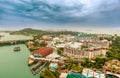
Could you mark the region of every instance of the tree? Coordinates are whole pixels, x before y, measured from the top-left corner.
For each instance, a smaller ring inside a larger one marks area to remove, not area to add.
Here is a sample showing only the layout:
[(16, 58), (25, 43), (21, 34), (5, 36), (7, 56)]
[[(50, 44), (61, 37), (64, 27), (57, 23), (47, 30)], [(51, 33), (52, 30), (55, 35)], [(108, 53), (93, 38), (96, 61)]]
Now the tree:
[(120, 37), (116, 37), (116, 39), (114, 40), (112, 40), (112, 44), (110, 48), (107, 53), (107, 57), (111, 59), (116, 59), (120, 60)]
[(83, 60), (85, 61), (80, 64), (84, 67), (90, 68), (94, 66), (94, 63), (92, 62), (87, 58), (86, 58)]
[(54, 74), (48, 69), (48, 68), (44, 70), (40, 75), (42, 78), (56, 78)]
[(40, 73), (40, 77), (43, 78), (59, 78), (60, 72), (58, 70), (57, 68), (54, 72), (53, 72), (48, 69), (50, 68), (46, 68), (43, 72)]

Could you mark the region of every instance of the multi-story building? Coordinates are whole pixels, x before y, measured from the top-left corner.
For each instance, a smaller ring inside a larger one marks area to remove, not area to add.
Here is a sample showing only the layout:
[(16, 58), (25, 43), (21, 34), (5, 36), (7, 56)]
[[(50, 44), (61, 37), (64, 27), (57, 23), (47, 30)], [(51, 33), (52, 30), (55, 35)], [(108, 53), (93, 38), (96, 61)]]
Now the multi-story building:
[[(69, 56), (74, 56), (76, 58), (84, 58), (84, 57), (88, 58), (92, 58), (96, 56), (101, 55), (106, 56), (107, 49), (109, 48), (109, 41), (105, 40), (101, 40), (103, 41), (86, 41), (82, 43), (81, 44), (81, 45), (76, 46), (72, 44), (66, 45), (64, 49), (64, 54), (68, 55)], [(87, 48), (85, 48), (81, 49), (82, 46), (85, 46), (86, 44)]]
[(107, 40), (88, 40), (86, 41), (82, 41), (84, 46), (85, 46), (92, 47), (90, 46), (95, 47), (104, 47), (109, 48), (110, 42)]
[(94, 48), (81, 50), (77, 49), (72, 49), (68, 47), (67, 46), (64, 50), (64, 54), (65, 54), (72, 57), (79, 58), (93, 58), (99, 55), (101, 55), (105, 56), (106, 54), (107, 48)]
[(97, 34), (98, 39), (99, 38), (103, 38), (103, 39), (107, 38), (111, 38), (111, 35), (105, 34)]

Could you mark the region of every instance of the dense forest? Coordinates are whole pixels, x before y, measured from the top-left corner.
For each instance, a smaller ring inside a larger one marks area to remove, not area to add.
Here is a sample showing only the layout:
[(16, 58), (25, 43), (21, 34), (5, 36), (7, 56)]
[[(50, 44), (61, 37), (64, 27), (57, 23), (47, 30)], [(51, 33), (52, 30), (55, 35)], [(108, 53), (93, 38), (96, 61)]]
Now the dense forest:
[(111, 59), (116, 59), (120, 60), (120, 37), (119, 36), (117, 37), (116, 38), (112, 40), (112, 44), (110, 48), (107, 53), (107, 57), (109, 57)]

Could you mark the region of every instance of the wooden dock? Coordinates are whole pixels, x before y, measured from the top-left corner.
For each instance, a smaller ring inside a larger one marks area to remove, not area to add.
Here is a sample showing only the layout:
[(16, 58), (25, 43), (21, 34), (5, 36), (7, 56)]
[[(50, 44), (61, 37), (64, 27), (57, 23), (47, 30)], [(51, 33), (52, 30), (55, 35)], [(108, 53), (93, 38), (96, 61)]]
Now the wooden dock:
[(35, 70), (39, 67), (42, 63), (40, 60), (32, 69)]
[[(32, 74), (35, 75), (39, 73), (45, 66), (47, 63), (46, 61), (42, 66), (39, 67), (41, 68), (37, 69), (39, 66), (38, 65), (40, 64), (38, 64), (31, 69)], [(36, 69), (36, 70), (35, 71), (35, 69)]]

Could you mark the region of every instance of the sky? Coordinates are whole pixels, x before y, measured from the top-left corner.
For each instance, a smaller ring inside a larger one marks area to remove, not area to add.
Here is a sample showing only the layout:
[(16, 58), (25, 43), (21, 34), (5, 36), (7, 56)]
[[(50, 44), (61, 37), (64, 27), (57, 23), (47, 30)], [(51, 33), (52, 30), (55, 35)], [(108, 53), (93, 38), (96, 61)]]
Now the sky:
[(19, 29), (31, 27), (31, 28), (46, 29), (67, 29), (76, 30), (84, 28), (88, 29), (93, 28), (99, 29), (100, 28), (116, 28), (116, 29), (120, 28), (120, 0), (0, 0), (0, 30), (5, 29)]

